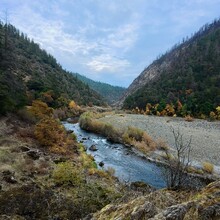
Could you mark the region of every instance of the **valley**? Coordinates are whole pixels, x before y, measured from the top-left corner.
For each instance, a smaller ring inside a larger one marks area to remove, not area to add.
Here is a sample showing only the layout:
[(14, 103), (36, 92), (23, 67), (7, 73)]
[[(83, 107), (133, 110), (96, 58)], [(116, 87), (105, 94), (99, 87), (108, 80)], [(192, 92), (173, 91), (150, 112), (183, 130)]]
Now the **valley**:
[[(100, 27), (96, 30), (92, 23), (79, 25), (78, 33), (71, 25), (64, 29), (64, 22), (54, 22), (50, 25), (44, 24), (45, 35), (35, 41), (8, 22), (7, 14), (4, 22), (0, 20), (0, 220), (33, 220), (37, 219), (48, 220), (177, 220), (216, 220), (220, 218), (220, 67), (220, 19), (216, 19), (202, 27), (190, 37), (185, 38), (150, 63), (138, 76), (135, 72), (146, 60), (131, 52), (139, 36), (131, 35), (139, 29), (134, 24), (117, 27), (115, 32), (112, 27)], [(125, 84), (131, 77), (133, 81), (127, 88), (93, 80), (100, 77), (106, 81)], [(93, 21), (93, 16), (86, 9), (79, 19), (68, 19), (75, 22), (87, 17), (89, 22)], [(67, 67), (74, 69), (80, 69), (86, 72), (86, 76), (64, 69)], [(26, 31), (36, 30), (32, 37), (38, 34), (38, 25), (31, 25)], [(136, 53), (146, 56), (141, 51), (145, 50), (142, 45), (145, 39), (136, 44), (141, 46)], [(58, 10), (53, 19), (59, 15), (70, 16)], [(116, 14), (116, 9), (113, 4), (109, 9)], [(59, 62), (49, 52), (56, 54), (60, 58)], [(54, 6), (50, 11), (52, 13), (58, 9)], [(86, 39), (87, 34), (92, 36), (90, 40)], [(36, 19), (45, 23), (47, 19)], [(101, 36), (95, 38), (96, 31)], [(94, 79), (87, 78), (90, 74)], [(133, 17), (138, 18), (138, 12)], [(60, 64), (63, 59), (64, 67)]]

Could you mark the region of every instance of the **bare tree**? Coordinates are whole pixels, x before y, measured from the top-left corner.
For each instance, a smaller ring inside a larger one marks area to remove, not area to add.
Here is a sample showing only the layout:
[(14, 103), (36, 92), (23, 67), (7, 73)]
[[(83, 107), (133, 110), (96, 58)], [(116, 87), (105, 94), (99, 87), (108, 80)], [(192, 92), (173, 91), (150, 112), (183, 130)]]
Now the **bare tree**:
[(190, 163), (191, 143), (191, 136), (187, 143), (184, 143), (183, 136), (184, 135), (180, 133), (179, 128), (176, 132), (174, 128), (171, 128), (174, 138), (175, 145), (174, 143), (175, 152), (172, 155), (169, 150), (165, 150), (167, 166), (163, 169), (162, 174), (166, 182), (168, 188), (176, 189), (181, 187), (182, 186), (183, 186), (187, 176), (186, 173)]

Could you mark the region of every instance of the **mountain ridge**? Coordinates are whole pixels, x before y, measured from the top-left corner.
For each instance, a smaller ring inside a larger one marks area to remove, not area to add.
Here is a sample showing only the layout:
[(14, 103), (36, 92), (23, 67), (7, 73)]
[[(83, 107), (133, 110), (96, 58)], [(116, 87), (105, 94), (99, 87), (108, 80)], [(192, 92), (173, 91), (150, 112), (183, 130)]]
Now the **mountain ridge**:
[(109, 104), (113, 104), (115, 102), (119, 100), (124, 92), (126, 88), (125, 88), (118, 86), (111, 85), (107, 83), (102, 82), (93, 80), (85, 76), (78, 73), (73, 73), (73, 75), (74, 75), (78, 78), (83, 82), (86, 84), (88, 84), (88, 86), (102, 96)]
[[(192, 89), (195, 93), (201, 90), (199, 87), (202, 82), (196, 82), (202, 78), (208, 80), (213, 79), (214, 83), (210, 84), (211, 88), (213, 84), (218, 84), (219, 80), (219, 75), (218, 71), (220, 52), (219, 46), (220, 24), (220, 20), (215, 20), (213, 23), (204, 25), (203, 27), (190, 38), (186, 38), (181, 44), (174, 45), (174, 47), (169, 51), (157, 59), (145, 69), (142, 72), (132, 83), (125, 92), (123, 97), (118, 103), (119, 106), (124, 106), (124, 108), (132, 108), (139, 107), (143, 109), (148, 102), (155, 104), (160, 101), (158, 97), (154, 98), (152, 94), (154, 89), (156, 93), (161, 93), (160, 88), (165, 86), (161, 84), (156, 89), (155, 84), (162, 80), (166, 83), (170, 80), (169, 84), (171, 84), (161, 92), (165, 92), (167, 96), (169, 92), (173, 92), (177, 102), (181, 94), (177, 92), (183, 92), (183, 90)], [(180, 78), (182, 84), (178, 87), (173, 75)], [(190, 76), (193, 85), (188, 84), (183, 80), (189, 80)], [(215, 105), (218, 104), (218, 100), (214, 101), (209, 98)], [(160, 94), (161, 98), (166, 99), (165, 94)], [(219, 89), (216, 93), (219, 98)], [(217, 89), (218, 85), (214, 85), (215, 89)], [(206, 89), (208, 89), (207, 86), (203, 85)], [(213, 70), (209, 71), (212, 66)], [(206, 75), (207, 72), (210, 76)], [(153, 97), (147, 100), (151, 96)], [(213, 108), (210, 108), (211, 111)]]
[[(22, 33), (11, 24), (4, 24), (0, 22), (0, 91), (2, 112), (6, 112), (25, 104), (25, 98), (27, 105), (32, 100), (46, 95), (53, 99), (50, 104), (57, 106), (63, 104), (67, 105), (67, 99), (72, 99), (81, 105), (87, 105), (88, 103), (92, 103), (96, 105), (105, 105), (104, 101), (98, 93), (91, 89), (85, 84), (74, 76), (69, 72), (64, 70), (54, 57), (49, 54), (33, 41), (28, 38), (24, 33)], [(18, 97), (20, 93), (22, 97)]]

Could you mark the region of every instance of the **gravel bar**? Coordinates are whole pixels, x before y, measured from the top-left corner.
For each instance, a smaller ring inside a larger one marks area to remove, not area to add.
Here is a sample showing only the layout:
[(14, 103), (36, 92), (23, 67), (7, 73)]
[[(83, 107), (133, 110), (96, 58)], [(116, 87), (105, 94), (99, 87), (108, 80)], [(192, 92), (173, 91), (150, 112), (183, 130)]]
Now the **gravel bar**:
[(100, 118), (101, 121), (109, 123), (119, 129), (124, 129), (129, 126), (137, 127), (147, 132), (154, 140), (161, 139), (167, 142), (168, 145), (172, 148), (174, 145), (174, 138), (172, 132), (172, 128), (179, 130), (183, 137), (184, 142), (187, 143), (191, 136), (192, 140), (191, 146), (192, 146), (191, 160), (201, 163), (206, 161), (211, 163), (217, 166), (220, 166), (220, 121), (209, 122), (209, 121), (197, 119), (191, 122), (186, 122), (183, 118), (173, 117), (162, 117), (141, 115), (127, 114), (117, 114), (115, 115), (109, 115), (103, 118)]

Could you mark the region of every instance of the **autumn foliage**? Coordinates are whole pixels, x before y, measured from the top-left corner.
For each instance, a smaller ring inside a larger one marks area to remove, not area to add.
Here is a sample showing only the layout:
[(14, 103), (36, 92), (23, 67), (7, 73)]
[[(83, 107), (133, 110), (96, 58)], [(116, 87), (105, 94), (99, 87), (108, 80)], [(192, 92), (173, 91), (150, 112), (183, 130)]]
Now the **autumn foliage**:
[(53, 111), (53, 109), (49, 107), (48, 106), (46, 103), (39, 100), (35, 100), (32, 102), (32, 106), (29, 107), (30, 114), (31, 112), (37, 119), (41, 119), (47, 117), (52, 117)]
[(52, 118), (47, 117), (43, 119), (38, 123), (37, 124), (35, 128), (35, 136), (41, 145), (48, 148), (52, 151), (54, 152), (65, 153), (67, 149), (67, 136), (65, 131), (62, 125), (56, 120)]
[(69, 137), (66, 132), (64, 128), (60, 122), (54, 118), (53, 113), (53, 109), (49, 107), (46, 103), (39, 100), (34, 100), (32, 104), (33, 105), (29, 107), (29, 112), (36, 117), (37, 121), (34, 132), (35, 137), (40, 144), (47, 149), (55, 153), (63, 154), (68, 152), (68, 148), (69, 146), (74, 144), (74, 142), (73, 138)]

